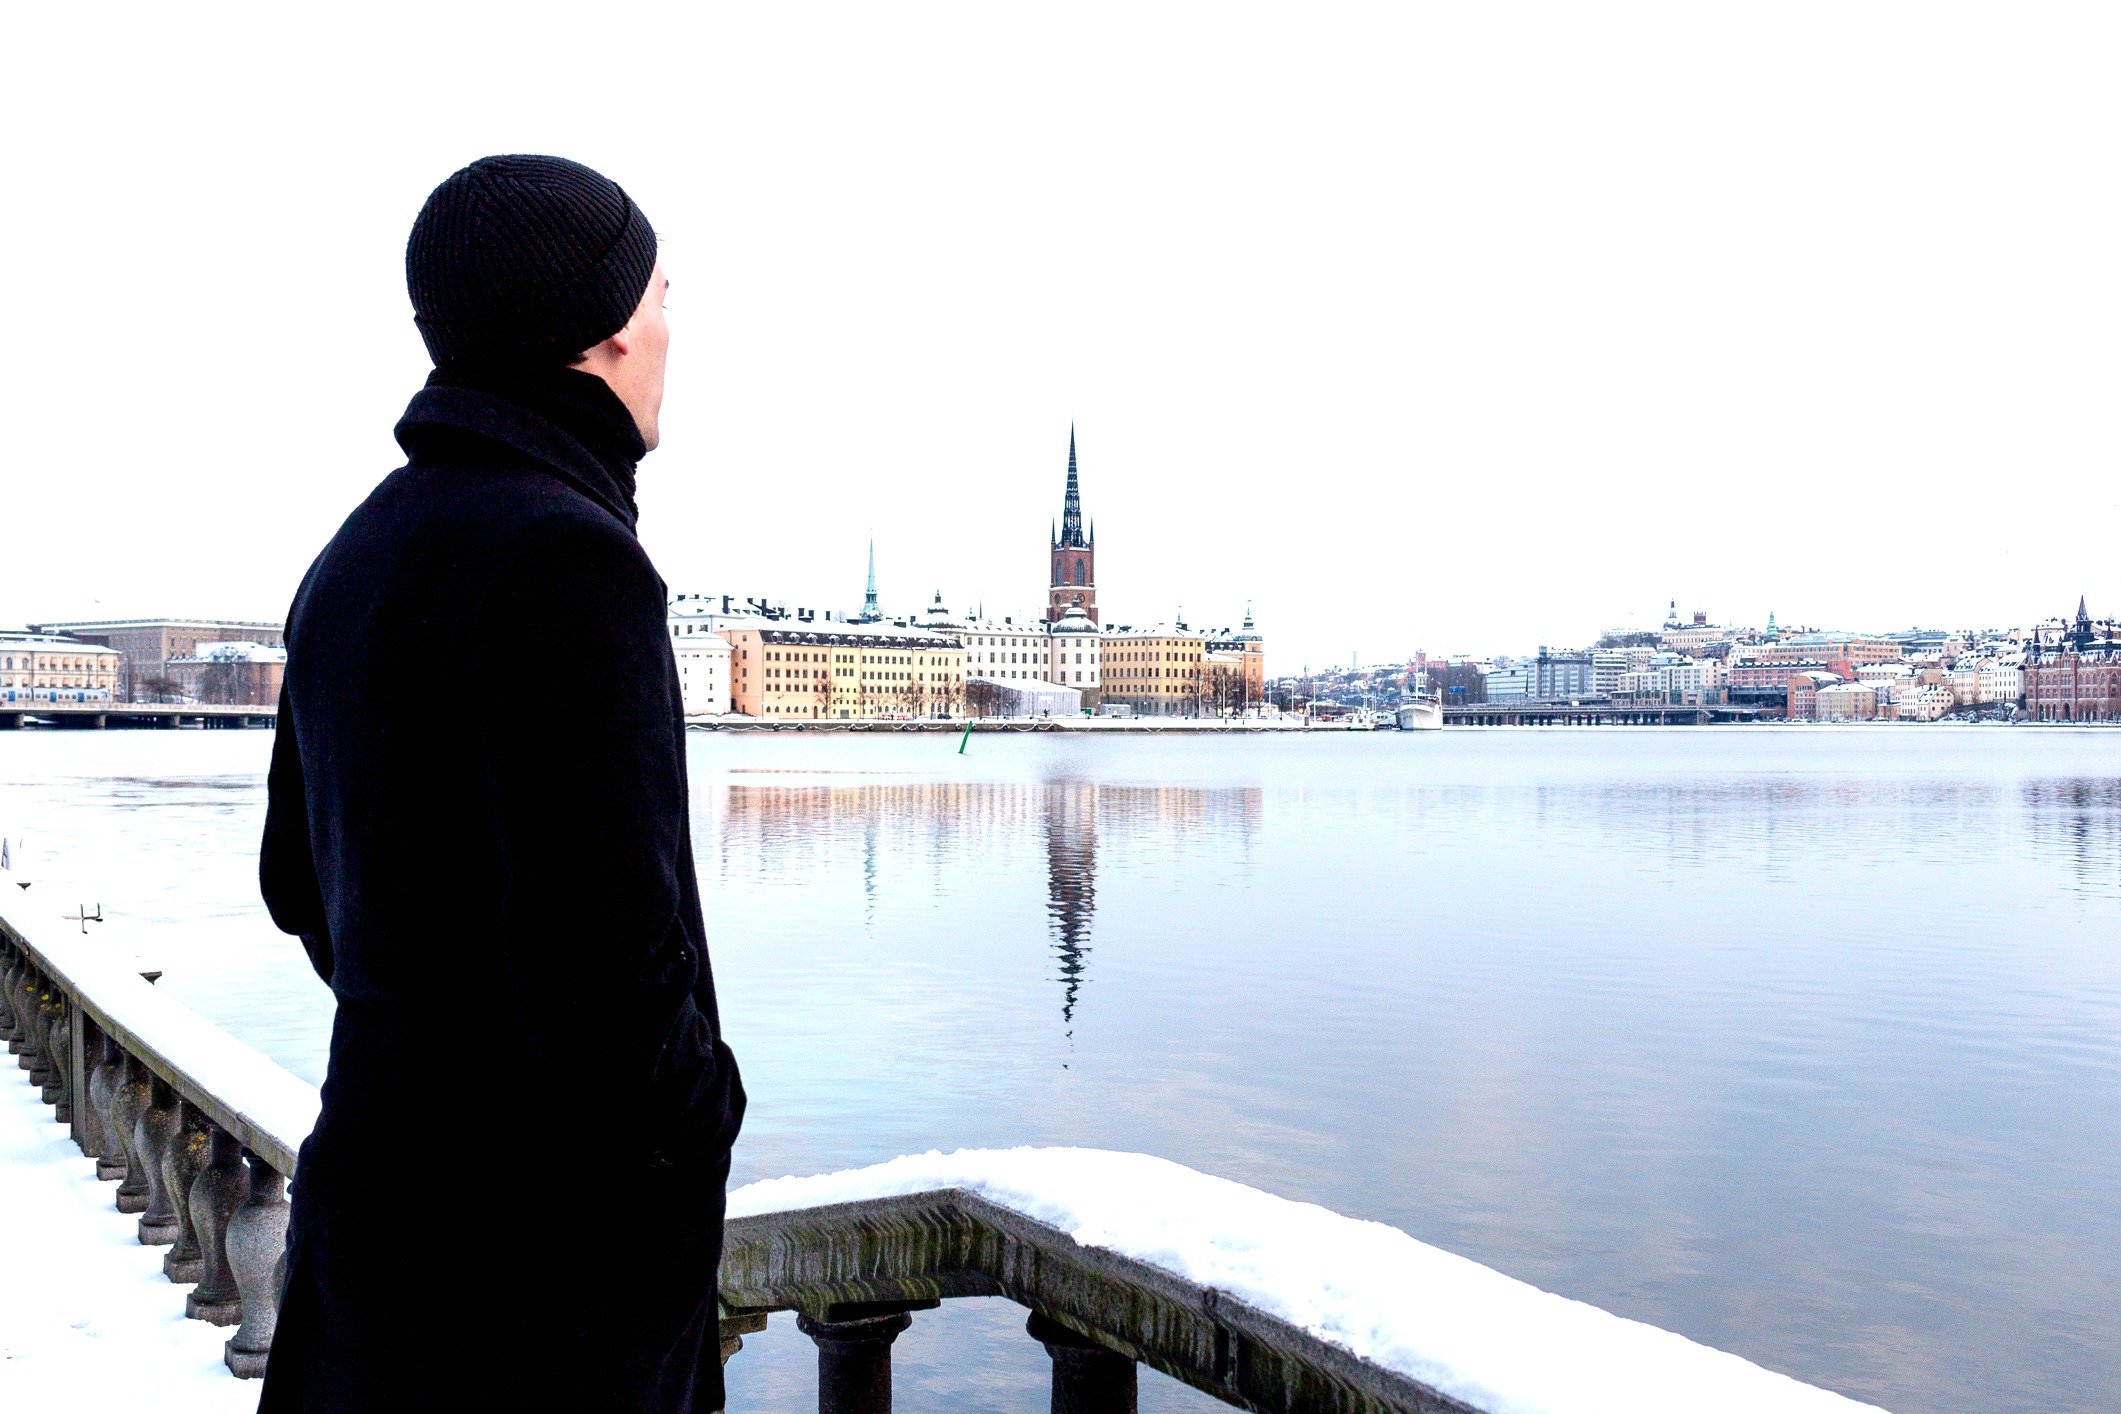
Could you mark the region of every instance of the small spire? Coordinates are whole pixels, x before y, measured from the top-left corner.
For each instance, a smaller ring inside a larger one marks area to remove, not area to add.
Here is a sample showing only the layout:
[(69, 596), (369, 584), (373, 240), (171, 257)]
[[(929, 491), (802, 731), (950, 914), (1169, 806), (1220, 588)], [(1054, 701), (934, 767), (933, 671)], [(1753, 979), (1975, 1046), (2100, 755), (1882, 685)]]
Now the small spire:
[(878, 602), (875, 567), (873, 536), (869, 539), (867, 584), (862, 617), (862, 622), (875, 622), (881, 618)]

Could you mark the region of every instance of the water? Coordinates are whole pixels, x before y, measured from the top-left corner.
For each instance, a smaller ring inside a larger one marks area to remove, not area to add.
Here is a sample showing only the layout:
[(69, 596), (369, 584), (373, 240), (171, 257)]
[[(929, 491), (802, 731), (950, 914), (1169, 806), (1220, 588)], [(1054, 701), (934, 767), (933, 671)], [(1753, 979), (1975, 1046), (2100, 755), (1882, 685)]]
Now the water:
[[(753, 1099), (735, 1180), (858, 1164), (929, 1147), (1059, 1142), (1142, 1150), (1395, 1226), (1518, 1276), (1901, 1411), (2121, 1408), (2121, 731), (1905, 728), (1529, 731), (1195, 740), (980, 735), (962, 757), (946, 736), (693, 736), (695, 831), (724, 1014)], [(105, 907), (104, 945), (140, 949), (167, 972), (161, 985), (306, 1076), (320, 1075), (330, 1000), (258, 908), (251, 880), (267, 734), (52, 733), (0, 736), (0, 832), (24, 836), (49, 883), (0, 905), (48, 928), (84, 894)], [(1043, 1356), (1007, 1302), (961, 1302), (919, 1318), (897, 1353), (903, 1407), (1043, 1410)], [(809, 1344), (782, 1318), (732, 1363), (732, 1411), (800, 1408), (811, 1382)], [(1203, 1408), (1189, 1390), (1145, 1378), (1144, 1408)]]

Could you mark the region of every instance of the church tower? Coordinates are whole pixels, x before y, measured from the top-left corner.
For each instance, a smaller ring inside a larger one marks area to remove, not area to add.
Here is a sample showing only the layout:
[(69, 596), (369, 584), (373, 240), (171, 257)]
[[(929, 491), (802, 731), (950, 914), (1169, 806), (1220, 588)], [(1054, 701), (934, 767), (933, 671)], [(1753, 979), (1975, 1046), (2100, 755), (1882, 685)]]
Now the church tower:
[(1060, 620), (1070, 607), (1080, 607), (1094, 625), (1099, 622), (1095, 586), (1094, 522), (1086, 535), (1081, 508), (1074, 429), (1071, 425), (1063, 517), (1050, 542), (1050, 584), (1047, 617), (1049, 624)]

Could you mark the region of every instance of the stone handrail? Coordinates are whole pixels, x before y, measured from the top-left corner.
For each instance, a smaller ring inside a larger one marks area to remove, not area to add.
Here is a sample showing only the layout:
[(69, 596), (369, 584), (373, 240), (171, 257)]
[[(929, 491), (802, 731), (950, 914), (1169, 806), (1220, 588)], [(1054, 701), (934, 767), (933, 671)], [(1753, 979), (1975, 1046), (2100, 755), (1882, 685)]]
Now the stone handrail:
[(961, 1188), (732, 1218), (727, 1222), (721, 1280), (725, 1330), (762, 1330), (767, 1312), (793, 1309), (820, 1349), (820, 1410), (889, 1410), (889, 1345), (914, 1312), (956, 1296), (1004, 1296), (1031, 1309), (1027, 1329), (1053, 1357), (1053, 1411), (1134, 1410), (1137, 1364), (1146, 1364), (1234, 1406), (1267, 1414), (1332, 1411), (1336, 1414), (1479, 1414), (1478, 1408), (1367, 1360), (1230, 1295), (1107, 1249), (1080, 1245), (1067, 1233)]
[(318, 1113), (318, 1091), (167, 996), (84, 939), (32, 940), (0, 918), (0, 1035), (104, 1179), (119, 1179), (114, 1202), (121, 1213), (138, 1213), (140, 1242), (170, 1247), (163, 1270), (171, 1282), (195, 1284), (184, 1305), (189, 1317), (238, 1328), (225, 1345), (224, 1361), (238, 1377), (262, 1376), (277, 1319), (288, 1208), (284, 1182)]

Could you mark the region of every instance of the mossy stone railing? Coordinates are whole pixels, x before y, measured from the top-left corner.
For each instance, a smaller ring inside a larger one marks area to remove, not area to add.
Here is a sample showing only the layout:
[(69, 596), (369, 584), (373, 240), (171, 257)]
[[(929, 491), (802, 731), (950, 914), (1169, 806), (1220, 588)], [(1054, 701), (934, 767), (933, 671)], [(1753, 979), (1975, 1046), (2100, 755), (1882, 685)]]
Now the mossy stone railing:
[(1353, 1354), (1221, 1291), (1200, 1287), (1158, 1267), (1076, 1241), (1066, 1233), (963, 1189), (944, 1190), (734, 1218), (727, 1223), (720, 1284), (729, 1328), (761, 1330), (768, 1312), (792, 1309), (819, 1347), (821, 1411), (867, 1414), (890, 1409), (889, 1344), (916, 1311), (957, 1296), (1003, 1296), (1029, 1308), (1028, 1331), (1052, 1356), (1054, 1414), (1134, 1410), (1137, 1363), (1150, 1366), (1231, 1405), (1268, 1414), (1479, 1413), (1474, 1407)]

